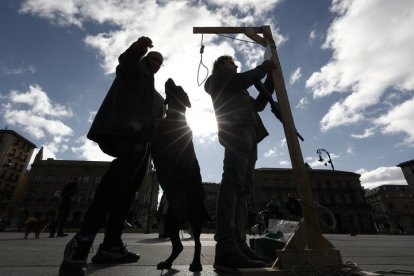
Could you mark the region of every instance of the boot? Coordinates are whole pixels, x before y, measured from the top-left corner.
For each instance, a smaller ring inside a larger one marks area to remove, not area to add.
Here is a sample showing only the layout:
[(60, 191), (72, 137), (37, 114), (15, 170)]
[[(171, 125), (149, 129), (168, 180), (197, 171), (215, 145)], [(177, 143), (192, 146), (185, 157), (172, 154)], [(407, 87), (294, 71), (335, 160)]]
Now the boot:
[(85, 276), (86, 274), (87, 260), (89, 252), (95, 238), (95, 234), (86, 235), (78, 233), (75, 237), (71, 239), (65, 248), (63, 260), (59, 269), (59, 276)]
[(101, 243), (96, 254), (92, 259), (93, 264), (104, 264), (125, 263), (129, 263), (136, 262), (140, 259), (140, 255), (130, 252), (126, 249), (126, 245), (122, 244), (121, 246), (116, 246), (108, 248), (107, 248), (102, 244)]
[(232, 241), (221, 241), (217, 243), (216, 248), (215, 262), (213, 266), (216, 270), (221, 271), (233, 272), (239, 268), (258, 268), (265, 267), (265, 263), (261, 261), (251, 260), (244, 254), (242, 252), (237, 245), (236, 242), (231, 240)]

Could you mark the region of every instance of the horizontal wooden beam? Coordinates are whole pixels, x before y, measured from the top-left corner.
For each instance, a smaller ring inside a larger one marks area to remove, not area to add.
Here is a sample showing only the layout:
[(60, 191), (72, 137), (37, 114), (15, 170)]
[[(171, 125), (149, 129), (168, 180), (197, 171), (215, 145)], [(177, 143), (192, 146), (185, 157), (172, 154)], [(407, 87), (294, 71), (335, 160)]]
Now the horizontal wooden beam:
[(231, 33), (264, 33), (262, 27), (193, 27), (193, 33), (195, 34), (199, 33), (208, 34)]

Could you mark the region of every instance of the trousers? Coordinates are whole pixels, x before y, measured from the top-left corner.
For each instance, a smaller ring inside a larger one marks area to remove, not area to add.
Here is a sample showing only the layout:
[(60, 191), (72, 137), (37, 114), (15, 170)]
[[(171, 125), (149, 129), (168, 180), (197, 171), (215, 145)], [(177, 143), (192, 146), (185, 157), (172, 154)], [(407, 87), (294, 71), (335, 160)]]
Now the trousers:
[(218, 195), (216, 220), (216, 230), (215, 239), (219, 246), (220, 242), (235, 241), (231, 244), (238, 244), (245, 243), (248, 223), (248, 200), (252, 193), (254, 183), (253, 176), (257, 155), (256, 131), (253, 125), (229, 126), (224, 130), (219, 131), (219, 140), (225, 149), (223, 165), (223, 173)]
[(96, 234), (101, 227), (105, 226), (105, 234), (103, 244), (107, 246), (115, 246), (122, 245), (121, 235), (124, 229), (124, 223), (131, 205), (146, 173), (149, 156), (148, 143), (144, 144), (132, 146), (130, 151), (126, 151), (111, 162), (100, 183), (95, 193), (94, 199), (89, 207), (84, 219), (84, 223), (80, 231), (83, 234)]

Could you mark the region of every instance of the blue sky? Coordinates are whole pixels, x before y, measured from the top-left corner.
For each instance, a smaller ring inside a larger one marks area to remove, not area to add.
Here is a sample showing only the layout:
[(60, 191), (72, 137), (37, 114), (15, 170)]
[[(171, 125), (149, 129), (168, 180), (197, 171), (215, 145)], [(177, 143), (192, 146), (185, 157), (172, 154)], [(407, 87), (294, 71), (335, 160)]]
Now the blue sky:
[[(165, 57), (164, 65), (156, 76), (156, 87), (162, 95), (164, 83), (170, 76), (187, 91), (193, 106), (186, 114), (193, 130), (195, 147), (202, 171), (203, 181), (219, 182), (221, 178), (223, 151), (217, 140), (217, 131), (210, 97), (197, 84), (197, 73), (201, 35), (192, 33), (193, 26), (253, 26), (270, 25), (275, 39), (296, 127), (306, 141), (300, 143), (304, 159), (315, 169), (330, 169), (317, 160), (316, 150), (321, 147), (329, 152), (336, 169), (360, 173), (363, 186), (369, 188), (384, 184), (406, 184), (398, 164), (413, 159), (414, 137), (414, 72), (411, 67), (414, 62), (414, 2), (409, 0), (330, 1), (326, 0), (266, 0), (143, 1), (129, 0), (118, 1), (100, 0), (89, 1), (69, 0), (62, 1), (46, 0), (2, 0), (0, 4), (0, 108), (0, 127), (15, 130), (40, 147), (45, 146), (44, 158), (83, 160), (111, 160), (92, 142), (85, 138), (93, 117), (111, 84), (118, 56), (141, 35), (152, 37), (155, 46), (153, 50), (161, 51)], [(203, 62), (210, 70), (214, 59), (223, 54), (235, 56), (242, 72), (263, 62), (264, 49), (256, 44), (206, 34), (203, 39), (205, 47)], [(260, 114), (271, 135), (259, 144), (257, 167), (291, 167), (282, 126), (267, 108)], [(202, 80), (207, 72), (202, 69), (199, 76)], [(253, 89), (249, 89), (253, 97), (257, 92)]]

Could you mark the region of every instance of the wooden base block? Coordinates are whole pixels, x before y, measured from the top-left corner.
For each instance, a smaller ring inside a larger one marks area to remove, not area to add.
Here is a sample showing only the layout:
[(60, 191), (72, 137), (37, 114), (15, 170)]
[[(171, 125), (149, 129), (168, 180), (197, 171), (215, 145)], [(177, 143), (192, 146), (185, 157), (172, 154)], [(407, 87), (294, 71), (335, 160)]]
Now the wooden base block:
[(294, 250), (281, 250), (277, 251), (278, 259), (278, 267), (268, 268), (264, 268), (238, 269), (241, 275), (246, 276), (285, 276), (306, 275), (307, 269), (318, 268), (322, 268), (331, 266), (335, 268), (336, 267), (345, 273), (350, 276), (378, 276), (382, 275), (373, 272), (361, 271), (350, 272), (350, 268), (345, 267), (341, 269), (342, 261), (340, 251), (333, 248), (326, 249), (316, 249)]
[(269, 275), (284, 276), (295, 276), (294, 272), (291, 270), (282, 270), (271, 268), (245, 268), (241, 269), (237, 269), (240, 273), (240, 275), (247, 276), (265, 276)]
[(332, 265), (338, 265), (342, 264), (342, 259), (339, 250), (331, 248), (326, 249), (314, 249), (292, 250), (277, 250), (278, 262), (278, 267), (281, 269), (290, 269), (295, 266), (302, 265), (310, 264), (317, 267)]
[[(294, 276), (298, 275), (293, 272), (293, 270), (289, 269), (285, 269), (263, 268), (246, 268), (244, 269), (238, 269), (240, 275), (245, 276)], [(345, 275), (352, 276), (381, 276), (381, 274), (365, 271), (358, 271), (351, 274), (347, 274)], [(302, 271), (298, 270), (297, 272), (298, 274)]]

